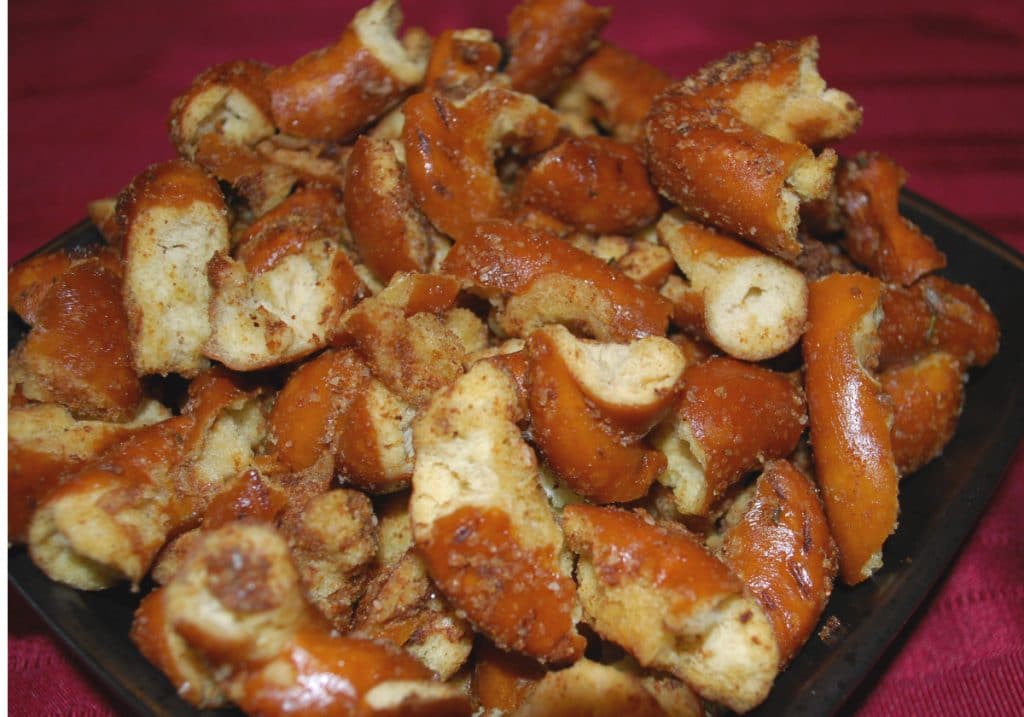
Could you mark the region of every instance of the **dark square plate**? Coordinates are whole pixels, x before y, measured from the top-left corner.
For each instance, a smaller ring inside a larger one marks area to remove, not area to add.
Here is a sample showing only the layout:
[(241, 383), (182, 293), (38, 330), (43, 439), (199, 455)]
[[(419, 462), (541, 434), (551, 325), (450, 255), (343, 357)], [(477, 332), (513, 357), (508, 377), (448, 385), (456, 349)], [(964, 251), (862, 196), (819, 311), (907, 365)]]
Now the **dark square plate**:
[[(971, 372), (965, 408), (957, 432), (944, 455), (901, 484), (899, 531), (884, 546), (884, 568), (871, 580), (854, 588), (837, 587), (825, 615), (838, 617), (844, 627), (840, 638), (829, 647), (814, 635), (786, 671), (780, 675), (768, 700), (751, 715), (827, 715), (838, 709), (871, 668), (944, 572), (985, 508), (1018, 445), (1024, 425), (1024, 338), (1020, 313), (1024, 308), (1024, 257), (942, 209), (911, 193), (903, 194), (902, 212), (930, 235), (950, 259), (944, 275), (954, 281), (972, 284), (988, 301), (1003, 327), (1002, 349), (990, 366)], [(78, 592), (49, 581), (33, 566), (24, 548), (9, 549), (9, 581), (72, 649), (127, 705), (146, 717), (189, 717), (239, 714), (233, 710), (197, 711), (179, 699), (169, 682), (142, 658), (128, 638), (132, 615), (140, 597), (123, 588), (94, 593)], [(101, 240), (93, 225), (83, 221), (40, 251)]]

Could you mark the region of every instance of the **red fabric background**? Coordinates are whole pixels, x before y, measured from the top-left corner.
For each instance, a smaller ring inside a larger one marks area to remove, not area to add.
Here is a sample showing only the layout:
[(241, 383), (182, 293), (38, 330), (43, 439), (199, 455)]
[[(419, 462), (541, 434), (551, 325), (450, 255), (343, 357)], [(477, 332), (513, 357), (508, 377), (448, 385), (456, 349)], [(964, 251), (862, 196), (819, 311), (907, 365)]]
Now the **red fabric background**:
[[(1024, 186), (1024, 4), (997, 0), (959, 2), (865, 0), (841, 10), (807, 0), (725, 2), (630, 0), (610, 3), (616, 11), (605, 36), (680, 76), (721, 55), (762, 40), (818, 34), (822, 47), (821, 69), (830, 84), (852, 93), (865, 108), (864, 129), (843, 148), (885, 151), (910, 170), (910, 187), (1024, 251), (1024, 221), (1019, 205)], [(83, 218), (87, 200), (114, 194), (146, 164), (172, 156), (164, 125), (169, 103), (199, 71), (213, 63), (247, 57), (280, 64), (334, 40), (361, 2), (334, 0), (142, 3), (128, 0), (13, 0), (9, 6), (9, 263)], [(1019, 455), (989, 509), (950, 572), (844, 711), (858, 714), (999, 715), (1024, 713), (1024, 545), (1016, 511), (1024, 502), (1024, 455)], [(9, 706), (11, 715), (112, 715), (123, 710), (55, 641), (14, 595), (9, 612)], [(444, 27), (478, 25), (503, 33), (509, 2), (405, 1), (408, 19), (435, 32)]]

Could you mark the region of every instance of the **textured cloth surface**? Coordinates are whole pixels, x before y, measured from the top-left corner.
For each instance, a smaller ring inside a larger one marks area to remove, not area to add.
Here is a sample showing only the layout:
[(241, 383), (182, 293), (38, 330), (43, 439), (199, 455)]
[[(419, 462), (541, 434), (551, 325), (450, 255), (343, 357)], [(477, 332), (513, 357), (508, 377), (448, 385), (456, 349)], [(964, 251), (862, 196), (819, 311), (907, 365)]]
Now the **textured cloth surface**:
[[(991, 0), (955, 3), (867, 0), (838, 9), (804, 0), (721, 3), (632, 1), (608, 3), (615, 9), (606, 37), (680, 77), (731, 50), (746, 48), (754, 42), (818, 34), (822, 49), (820, 67), (829, 84), (851, 93), (865, 108), (865, 126), (841, 150), (877, 149), (890, 155), (910, 171), (909, 187), (1024, 251), (1024, 121), (1024, 4)], [(344, 0), (176, 2), (13, 0), (9, 5), (9, 263), (82, 219), (87, 201), (114, 194), (147, 164), (172, 156), (165, 120), (170, 102), (205, 66), (246, 57), (279, 65), (335, 40), (359, 4)], [(983, 518), (944, 578), (843, 711), (859, 715), (1002, 715), (1024, 713), (1024, 545), (1016, 511), (1024, 502), (1024, 455), (1019, 454)], [(9, 612), (9, 707), (11, 715), (113, 715), (124, 710), (53, 638), (17, 597), (12, 594)], [(407, 19), (434, 32), (445, 27), (480, 25), (503, 35), (509, 2), (405, 1)]]

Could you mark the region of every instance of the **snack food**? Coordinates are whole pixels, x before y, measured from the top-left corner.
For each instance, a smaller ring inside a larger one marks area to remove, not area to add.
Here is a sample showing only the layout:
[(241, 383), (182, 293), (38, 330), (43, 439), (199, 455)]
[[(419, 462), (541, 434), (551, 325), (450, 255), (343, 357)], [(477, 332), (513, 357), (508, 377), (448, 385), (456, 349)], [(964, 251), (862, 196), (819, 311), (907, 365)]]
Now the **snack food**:
[[(414, 303), (406, 302), (400, 307), (375, 307), (368, 297), (357, 305), (360, 313), (348, 315), (349, 319), (329, 341), (340, 344), (339, 349), (355, 351), (362, 362), (373, 363), (371, 371), (377, 383), (393, 392), (403, 391), (402, 399), (412, 413), (426, 416), (437, 390), (444, 391), (449, 385), (462, 380), (462, 371), (478, 359), (465, 339), (466, 332), (449, 330), (448, 307), (439, 301), (430, 305), (428, 310), (409, 310), (423, 306), (426, 302)], [(283, 483), (305, 482), (295, 474), (302, 470), (311, 470), (312, 464), (307, 463), (286, 472), (276, 470), (272, 460), (278, 448), (285, 444), (278, 440), (276, 447), (268, 444), (266, 452), (261, 449), (259, 467), (276, 481)], [(533, 330), (551, 331), (534, 323), (547, 324), (551, 317), (543, 317), (538, 321), (536, 311), (521, 311), (518, 315), (530, 319), (503, 325), (523, 327), (509, 333), (517, 333), (528, 339), (535, 335)], [(318, 459), (330, 453), (335, 470), (348, 476), (356, 474), (355, 461), (349, 456), (343, 461), (338, 458), (346, 452), (340, 449), (314, 452)], [(608, 343), (641, 337), (629, 335), (612, 335), (612, 331), (623, 328), (616, 325), (616, 314), (612, 311), (606, 311), (603, 325), (609, 333), (598, 338)], [(576, 317), (585, 314), (589, 306), (580, 306), (581, 300), (578, 293), (575, 300), (564, 303), (584, 310), (561, 317), (574, 331), (581, 332), (581, 327), (573, 322)], [(459, 300), (464, 311), (468, 307), (476, 309), (475, 317), (484, 317), (480, 305), (467, 300), (464, 293)], [(531, 407), (531, 414), (544, 415), (544, 401), (537, 401), (537, 408)], [(606, 298), (604, 306), (620, 307), (624, 302)], [(342, 421), (336, 416), (324, 422), (335, 427)], [(459, 343), (450, 340), (439, 328), (444, 326)], [(532, 308), (544, 308), (541, 300), (533, 300)], [(458, 252), (463, 240), (457, 237), (454, 251)], [(444, 370), (434, 372), (427, 369), (443, 364)], [(516, 317), (516, 312), (508, 312), (508, 305), (499, 308)], [(343, 431), (342, 436), (353, 437), (353, 431)], [(664, 333), (664, 326), (650, 333)], [(433, 345), (426, 337), (439, 338)], [(646, 241), (642, 238), (631, 237), (633, 242)], [(522, 435), (524, 426), (519, 426), (515, 429)], [(288, 490), (290, 495), (298, 495), (300, 491)], [(659, 308), (659, 302), (652, 300), (651, 305)], [(589, 411), (589, 406), (585, 402), (582, 410)], [(314, 484), (318, 480), (311, 476), (309, 481)], [(585, 278), (578, 286), (587, 286)], [(380, 298), (385, 292), (379, 292), (374, 298)], [(384, 277), (376, 276), (377, 281), (385, 281)], [(337, 468), (344, 463), (348, 464), (348, 468)], [(423, 355), (431, 360), (418, 360)], [(495, 343), (488, 335), (488, 344)], [(518, 392), (518, 384), (511, 389)], [(444, 361), (433, 361), (440, 356)], [(414, 438), (413, 449), (418, 447)], [(487, 627), (477, 627), (483, 632)], [(627, 286), (619, 279), (619, 285)], [(371, 291), (380, 288), (370, 286)], [(356, 320), (358, 316), (369, 317)], [(590, 333), (586, 328), (581, 333)], [(388, 356), (388, 351), (397, 354)], [(324, 435), (331, 429), (324, 429)], [(478, 626), (485, 623), (478, 621)]]

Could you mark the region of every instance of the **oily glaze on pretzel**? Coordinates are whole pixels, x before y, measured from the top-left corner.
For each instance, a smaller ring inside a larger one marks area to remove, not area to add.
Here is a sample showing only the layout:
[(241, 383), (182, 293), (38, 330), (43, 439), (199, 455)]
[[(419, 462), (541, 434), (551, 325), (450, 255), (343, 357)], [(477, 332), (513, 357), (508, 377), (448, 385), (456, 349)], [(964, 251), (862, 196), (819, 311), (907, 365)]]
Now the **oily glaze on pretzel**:
[(143, 386), (133, 366), (129, 322), (121, 296), (122, 282), (119, 267), (99, 256), (75, 263), (56, 278), (34, 308), (26, 311), (33, 320), (31, 330), (9, 359), (16, 387), (20, 373), (43, 394), (32, 397), (65, 405), (79, 418), (112, 421), (127, 421), (135, 414), (143, 401)]
[(464, 97), (492, 78), (497, 72), (502, 60), (502, 51), (489, 30), (473, 28), (454, 30), (444, 30), (434, 39), (424, 81), (426, 87), (454, 97)]
[(879, 365), (882, 370), (920, 357), (934, 350), (944, 351), (956, 357), (965, 367), (982, 366), (992, 360), (998, 350), (1000, 339), (1000, 326), (986, 300), (971, 286), (955, 283), (938, 276), (926, 276), (909, 287), (888, 286), (883, 292), (881, 301), (884, 317), (879, 327), (880, 352)]
[(901, 475), (906, 476), (938, 456), (954, 434), (964, 400), (964, 367), (957, 358), (945, 352), (938, 351), (911, 362), (882, 371), (879, 376), (883, 389), (892, 401), (894, 413), (891, 435), (894, 458)]
[(657, 187), (687, 213), (756, 244), (784, 258), (793, 260), (801, 251), (796, 239), (800, 202), (827, 196), (837, 158), (832, 149), (815, 156), (808, 146), (845, 137), (859, 125), (860, 111), (846, 93), (827, 89), (816, 68), (817, 42), (814, 37), (795, 42), (777, 42), (730, 55), (669, 88), (656, 100), (647, 121), (645, 135), (648, 164)]
[(469, 234), (478, 222), (491, 218), (510, 216), (512, 206), (498, 177), (495, 162), (499, 155), (510, 149), (518, 155), (528, 156), (547, 149), (556, 142), (560, 121), (554, 112), (531, 96), (513, 91), (499, 84), (485, 84), (461, 101), (451, 99), (440, 93), (428, 91), (410, 97), (403, 106), (404, 122), (402, 133), (409, 179), (417, 205), (438, 230), (457, 240)]
[(9, 268), (7, 278), (7, 300), (9, 310), (14, 311), (23, 321), (31, 326), (35, 322), (40, 304), (50, 289), (75, 262), (75, 258), (69, 252), (59, 251), (41, 254), (29, 258)]
[(520, 186), (520, 201), (551, 214), (579, 230), (600, 234), (630, 233), (653, 221), (660, 209), (659, 199), (649, 180), (639, 152), (631, 146), (608, 138), (595, 136), (584, 138), (571, 138), (550, 149), (527, 172)]
[(862, 153), (853, 158), (842, 162), (836, 170), (837, 203), (841, 211), (844, 234), (842, 244), (851, 258), (882, 280), (907, 287), (923, 275), (946, 267), (946, 257), (920, 229), (900, 215), (898, 202), (900, 190), (907, 178), (906, 172), (889, 158), (882, 155)]
[(708, 515), (715, 505), (740, 478), (770, 460), (786, 456), (795, 449), (807, 423), (806, 409), (802, 393), (789, 377), (760, 366), (725, 357), (715, 357), (688, 367), (683, 376), (683, 390), (673, 415), (654, 431), (652, 442), (667, 457), (667, 470), (658, 477), (659, 482), (672, 489), (677, 509), (684, 515)]
[[(492, 221), (481, 225), (469, 236), (456, 243), (443, 264), (444, 271), (468, 281), (478, 290), (490, 296), (512, 295), (505, 307), (504, 324), (509, 334), (522, 336), (544, 323), (563, 323), (584, 328), (585, 333), (604, 341), (623, 341), (648, 335), (664, 335), (672, 305), (650, 289), (634, 283), (621, 273), (600, 260), (547, 233), (525, 229), (507, 222)], [(514, 301), (518, 302), (519, 315), (514, 322), (509, 315)]]
[(769, 462), (753, 488), (749, 501), (739, 501), (735, 509), (742, 508), (742, 516), (726, 530), (719, 555), (758, 600), (772, 624), (779, 645), (781, 664), (787, 664), (810, 636), (827, 604), (838, 568), (836, 549), (820, 498), (811, 480), (786, 460)]
[(739, 236), (785, 259), (791, 259), (799, 254), (800, 246), (796, 239), (800, 201), (824, 197), (832, 180), (832, 171), (837, 158), (829, 149), (816, 158), (805, 145), (778, 140), (741, 121), (733, 112), (722, 105), (696, 98), (673, 86), (656, 100), (646, 124), (646, 156), (652, 179), (662, 194), (680, 206), (684, 212), (729, 233)]
[(426, 66), (425, 48), (417, 47), (418, 37), (407, 33), (404, 44), (394, 35), (403, 18), (397, 0), (376, 0), (372, 4), (360, 10), (335, 44), (307, 55), (286, 66), (275, 69), (267, 75), (266, 83), (271, 95), (273, 119), (284, 133), (321, 140), (343, 141), (383, 114), (400, 100), (405, 92), (422, 81)]
[(414, 205), (407, 177), (391, 143), (386, 140), (361, 136), (356, 142), (348, 161), (345, 185), (345, 210), (352, 236), (360, 257), (377, 279), (386, 284), (396, 272), (426, 271), (431, 264), (437, 240), (429, 223)]
[[(555, 326), (533, 332), (526, 343), (530, 359), (529, 400), (533, 435), (539, 449), (556, 473), (581, 495), (600, 503), (632, 501), (644, 496), (655, 478), (665, 467), (665, 456), (639, 442), (639, 434), (621, 428), (621, 422), (589, 407), (582, 383), (570, 366), (579, 367), (580, 361), (567, 362), (566, 350), (573, 351), (573, 339), (563, 327)], [(628, 417), (629, 428), (636, 428), (647, 422), (642, 418), (655, 418), (668, 409), (682, 365), (681, 354), (674, 373), (666, 382), (658, 401), (653, 402), (654, 410), (629, 411), (629, 400), (625, 400)], [(639, 350), (632, 355), (614, 350), (606, 353), (621, 360), (618, 369), (627, 375), (637, 370), (628, 364), (643, 355)], [(585, 373), (593, 373), (593, 366), (587, 365)], [(652, 404), (645, 401), (645, 408), (650, 409)]]
[(779, 651), (769, 620), (755, 600), (746, 593), (741, 582), (724, 564), (705, 550), (693, 535), (676, 523), (655, 522), (648, 517), (615, 508), (579, 504), (565, 507), (563, 525), (570, 548), (578, 555), (577, 576), (579, 595), (588, 623), (603, 637), (621, 645), (644, 666), (666, 671), (682, 679), (700, 695), (740, 712), (751, 709), (767, 695), (778, 669)]
[(596, 38), (610, 18), (609, 8), (594, 8), (582, 0), (525, 0), (513, 9), (508, 18), (508, 36), (509, 60), (505, 70), (516, 90), (534, 95), (542, 99), (555, 92), (576, 66), (593, 48)]
[(878, 279), (860, 274), (833, 274), (810, 285), (809, 326), (803, 340), (805, 379), (816, 473), (832, 531), (838, 546), (841, 577), (849, 585), (865, 580), (882, 565), (881, 550), (884, 542), (895, 529), (898, 511), (898, 477), (890, 435), (892, 409), (871, 369), (877, 365), (879, 345), (877, 331), (881, 316), (880, 305), (883, 288)]
[(298, 367), (278, 394), (268, 419), (267, 445), (277, 462), (287, 471), (300, 471), (312, 466), (323, 453), (331, 450), (340, 414), (370, 378), (369, 372), (363, 361), (352, 350), (328, 351)]
[(662, 216), (657, 225), (658, 237), (667, 246), (692, 288), (676, 298), (676, 321), (695, 336), (705, 336), (719, 348), (734, 357), (751, 361), (763, 360), (783, 353), (797, 342), (805, 329), (807, 308), (807, 282), (797, 270), (775, 257), (770, 256), (695, 222), (688, 221), (675, 211)]

